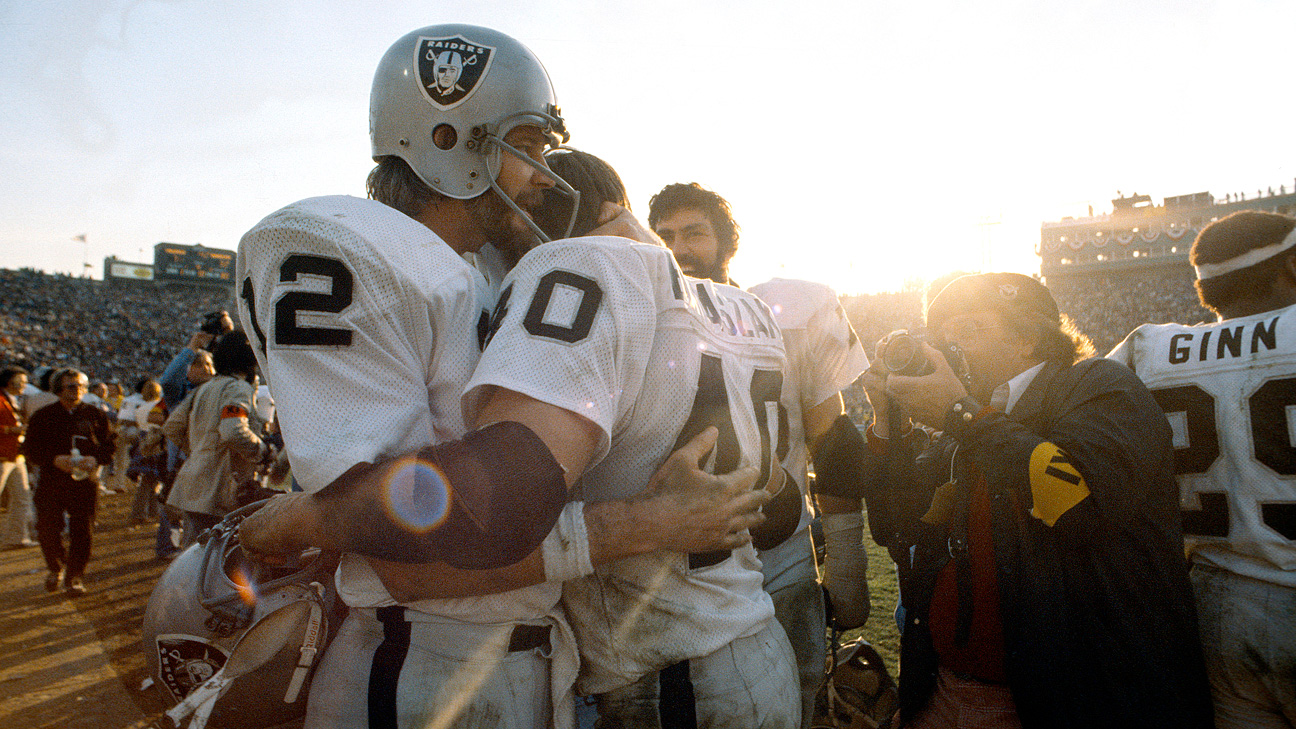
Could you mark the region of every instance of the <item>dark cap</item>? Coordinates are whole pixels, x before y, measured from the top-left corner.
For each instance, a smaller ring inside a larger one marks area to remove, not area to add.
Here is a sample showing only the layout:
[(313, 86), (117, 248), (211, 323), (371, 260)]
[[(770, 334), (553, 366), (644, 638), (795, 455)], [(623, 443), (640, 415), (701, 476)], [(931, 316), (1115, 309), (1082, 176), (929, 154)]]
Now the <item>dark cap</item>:
[(933, 329), (954, 315), (985, 309), (1026, 314), (1044, 318), (1049, 321), (1060, 325), (1061, 319), (1058, 307), (1053, 297), (1046, 287), (1033, 278), (1019, 273), (1000, 272), (967, 275), (954, 279), (929, 303), (927, 311), (927, 326)]

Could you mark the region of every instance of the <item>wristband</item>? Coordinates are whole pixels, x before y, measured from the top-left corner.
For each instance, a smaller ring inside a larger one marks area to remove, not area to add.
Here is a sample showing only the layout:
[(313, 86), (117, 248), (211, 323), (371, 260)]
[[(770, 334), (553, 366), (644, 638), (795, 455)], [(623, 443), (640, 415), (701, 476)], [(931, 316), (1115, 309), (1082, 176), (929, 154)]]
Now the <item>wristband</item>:
[(563, 509), (554, 527), (545, 538), (541, 545), (543, 562), (546, 580), (550, 582), (561, 582), (593, 574), (594, 570), (591, 560), (588, 533), (584, 517), (584, 502), (576, 501), (567, 504)]

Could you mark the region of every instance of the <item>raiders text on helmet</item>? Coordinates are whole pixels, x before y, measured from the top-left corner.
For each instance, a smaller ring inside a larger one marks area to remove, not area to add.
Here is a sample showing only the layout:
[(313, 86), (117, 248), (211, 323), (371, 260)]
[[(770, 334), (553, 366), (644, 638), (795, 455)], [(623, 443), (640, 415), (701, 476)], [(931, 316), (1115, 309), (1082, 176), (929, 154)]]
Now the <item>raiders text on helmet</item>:
[[(473, 199), (492, 187), (518, 213), (517, 206), (496, 185), (504, 153), (513, 155), (555, 180), (555, 186), (575, 199), (576, 193), (566, 182), (502, 140), (515, 126), (532, 125), (541, 129), (555, 147), (569, 139), (547, 71), (529, 49), (511, 37), (492, 29), (462, 24), (429, 26), (409, 33), (391, 46), (378, 66), (371, 95), (370, 132), (374, 159), (392, 154), (406, 161), (421, 180), (438, 193), (457, 199)], [(433, 141), (433, 131), (447, 124), (455, 133), (442, 135), (440, 147)], [(533, 231), (544, 240), (549, 239), (523, 214)]]

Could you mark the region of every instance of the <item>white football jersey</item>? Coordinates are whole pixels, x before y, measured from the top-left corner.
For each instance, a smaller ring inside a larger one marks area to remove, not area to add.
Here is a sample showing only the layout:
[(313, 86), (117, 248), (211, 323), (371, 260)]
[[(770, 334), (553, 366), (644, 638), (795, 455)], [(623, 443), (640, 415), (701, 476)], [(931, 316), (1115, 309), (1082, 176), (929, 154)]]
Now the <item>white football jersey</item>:
[[(466, 430), (460, 401), (464, 385), (476, 364), (495, 296), (479, 273), (426, 226), (382, 203), (353, 197), (335, 196), (301, 200), (266, 217), (241, 239), (237, 260), (239, 315), (271, 388), (295, 481), (307, 492), (316, 492), (355, 465), (464, 436)], [(544, 614), (557, 602), (557, 588), (539, 586), (528, 591), (460, 600), (427, 600), (409, 605), (422, 611), (472, 621), (493, 621)], [(338, 572), (338, 590), (349, 606), (368, 607), (395, 604), (365, 560), (347, 555)]]
[(1172, 324), (1140, 326), (1107, 356), (1134, 368), (1166, 413), (1173, 430), (1185, 533), (1192, 559), (1260, 580), (1296, 588), (1296, 306), (1252, 316), (1193, 326)]
[[(579, 482), (586, 501), (624, 499), (640, 492), (667, 456), (710, 424), (722, 431), (709, 467), (719, 474), (750, 463), (760, 465), (764, 476), (777, 466), (778, 412), (784, 362), (782, 337), (769, 309), (757, 298), (738, 289), (683, 276), (668, 249), (606, 237), (590, 237), (545, 244), (531, 251), (504, 281), (494, 331), (465, 395), (465, 412), (474, 413), (486, 385), (508, 388), (585, 416), (601, 429), (603, 438), (595, 460)], [(592, 576), (565, 583), (562, 597), (583, 657), (578, 692), (602, 693), (683, 659), (709, 654), (735, 639), (756, 633), (774, 615), (752, 547), (727, 552), (691, 556), (672, 552), (649, 553), (599, 567)]]
[(828, 286), (810, 281), (776, 278), (748, 289), (770, 306), (783, 334), (787, 356), (782, 403), (787, 412), (789, 436), (784, 466), (797, 481), (803, 495), (802, 514), (798, 530), (809, 524), (807, 480), (809, 455), (802, 413), (834, 396), (857, 379), (869, 366), (869, 360), (834, 290)]

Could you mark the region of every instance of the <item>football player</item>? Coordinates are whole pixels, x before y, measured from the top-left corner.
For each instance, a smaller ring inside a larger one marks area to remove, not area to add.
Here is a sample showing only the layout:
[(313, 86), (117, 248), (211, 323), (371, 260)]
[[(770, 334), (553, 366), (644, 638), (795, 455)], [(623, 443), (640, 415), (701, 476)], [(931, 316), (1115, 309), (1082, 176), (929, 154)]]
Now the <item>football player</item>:
[[(782, 336), (769, 310), (755, 297), (734, 288), (684, 276), (667, 249), (607, 236), (548, 243), (529, 252), (505, 281), (490, 342), (465, 395), (466, 411), (488, 411), (500, 401), (564, 410), (593, 425), (583, 446), (588, 459), (579, 492), (587, 503), (632, 498), (665, 455), (711, 425), (721, 430), (709, 467), (721, 473), (746, 464), (760, 465), (757, 483), (775, 495), (765, 511), (771, 518), (752, 534), (755, 541), (785, 539), (799, 514), (799, 493), (778, 462), (781, 445), (778, 410), (783, 378)], [(565, 580), (562, 599), (582, 651), (578, 693), (596, 697), (600, 725), (774, 727), (797, 721), (800, 711), (793, 654), (765, 591), (752, 545), (705, 554), (660, 550), (589, 568), (576, 565), (548, 578)], [(558, 154), (564, 163), (590, 164), (580, 153)]]
[[(665, 248), (609, 237), (591, 237), (546, 244), (530, 252), (505, 280), (488, 346), (465, 396), (465, 409), (483, 423), (506, 418), (528, 423), (552, 448), (569, 473), (580, 474), (582, 502), (570, 503), (540, 550), (507, 568), (456, 573), (443, 564), (387, 565), (379, 571), (389, 590), (410, 596), (446, 595), (448, 588), (484, 592), (547, 580), (552, 587), (563, 582), (563, 601), (581, 650), (579, 692), (596, 697), (601, 721), (630, 726), (672, 725), (682, 720), (741, 727), (783, 726), (800, 716), (793, 655), (765, 593), (752, 546), (736, 543), (712, 552), (689, 555), (680, 550), (655, 550), (610, 563), (585, 544), (590, 504), (606, 505), (639, 498), (643, 484), (669, 451), (704, 431), (719, 432), (708, 466), (721, 473), (749, 463), (760, 468), (758, 482), (779, 495), (770, 506), (795, 516), (766, 521), (762, 529), (794, 526), (800, 496), (778, 465), (779, 435), (777, 412), (783, 360), (780, 332), (758, 299), (735, 289), (684, 277)], [(328, 499), (306, 518), (330, 531), (346, 529), (356, 506)], [(391, 465), (374, 474), (355, 474), (352, 496), (383, 480)], [(544, 227), (553, 216), (541, 209), (536, 219)], [(586, 156), (563, 152), (562, 164)], [(598, 209), (590, 190), (581, 203)], [(687, 516), (670, 528), (688, 530)], [(358, 549), (383, 548), (376, 539)]]
[[(304, 542), (347, 551), (337, 574), (338, 593), (352, 609), (311, 685), (307, 726), (461, 726), (491, 720), (510, 727), (566, 726), (572, 720), (568, 695), (575, 673), (575, 650), (553, 583), (502, 592), (474, 587), (447, 599), (394, 598), (378, 575), (387, 563), (358, 556), (368, 540), (382, 545), (367, 555), (405, 560), (441, 560), (449, 576), (513, 563), (535, 550), (561, 514), (579, 530), (577, 564), (669, 546), (702, 534), (697, 546), (738, 545), (763, 496), (741, 493), (756, 469), (722, 480), (697, 470), (712, 430), (667, 463), (664, 495), (590, 506), (576, 514), (564, 512), (568, 488), (585, 465), (568, 444), (597, 430), (550, 413), (485, 406), (478, 417), (463, 415), (459, 399), (488, 331), (494, 279), (542, 235), (527, 213), (550, 187), (571, 188), (546, 169), (542, 153), (567, 137), (547, 73), (529, 49), (504, 34), (471, 25), (439, 25), (414, 31), (394, 43), (378, 66), (371, 98), (371, 133), (376, 167), (367, 181), (371, 201), (342, 196), (305, 199), (270, 215), (245, 235), (238, 250), (240, 316), (271, 384), (295, 479), (307, 494), (277, 499), (241, 526), (241, 543), (253, 553), (289, 552)], [(384, 456), (418, 452), (423, 457), (384, 462), (394, 477), (378, 484), (378, 497), (345, 514), (345, 523), (302, 536), (283, 526), (301, 504), (349, 500), (347, 475), (374, 474)], [(453, 84), (439, 83), (447, 51), (459, 70)], [(460, 256), (476, 251), (488, 277)], [(687, 484), (704, 487), (703, 493), (678, 491)]]
[[(833, 289), (818, 283), (777, 278), (748, 289), (769, 305), (784, 335), (788, 361), (780, 410), (788, 435), (780, 455), (803, 495), (793, 536), (778, 544), (759, 543), (765, 589), (772, 595), (778, 617), (796, 651), (803, 700), (802, 725), (809, 727), (815, 699), (823, 682), (826, 657), (824, 595), (820, 587), (811, 536), (808, 503), (808, 463), (813, 455), (816, 498), (821, 511), (825, 538), (825, 586), (832, 602), (834, 620), (841, 629), (862, 626), (868, 617), (867, 555), (862, 544), (863, 517), (857, 482), (864, 441), (845, 413), (840, 392), (869, 367), (868, 359)], [(668, 185), (650, 200), (649, 224), (670, 248), (685, 272), (727, 284), (730, 258), (736, 253), (740, 229), (725, 198), (695, 183)]]
[(1107, 355), (1131, 366), (1148, 386), (1171, 422), (1191, 572), (1218, 727), (1296, 727), (1296, 548), (1296, 451), (1291, 414), (1296, 396), (1296, 219), (1271, 213), (1242, 210), (1204, 227), (1189, 254), (1197, 273), (1196, 287), (1202, 304), (1219, 316), (1215, 323), (1142, 325)]

